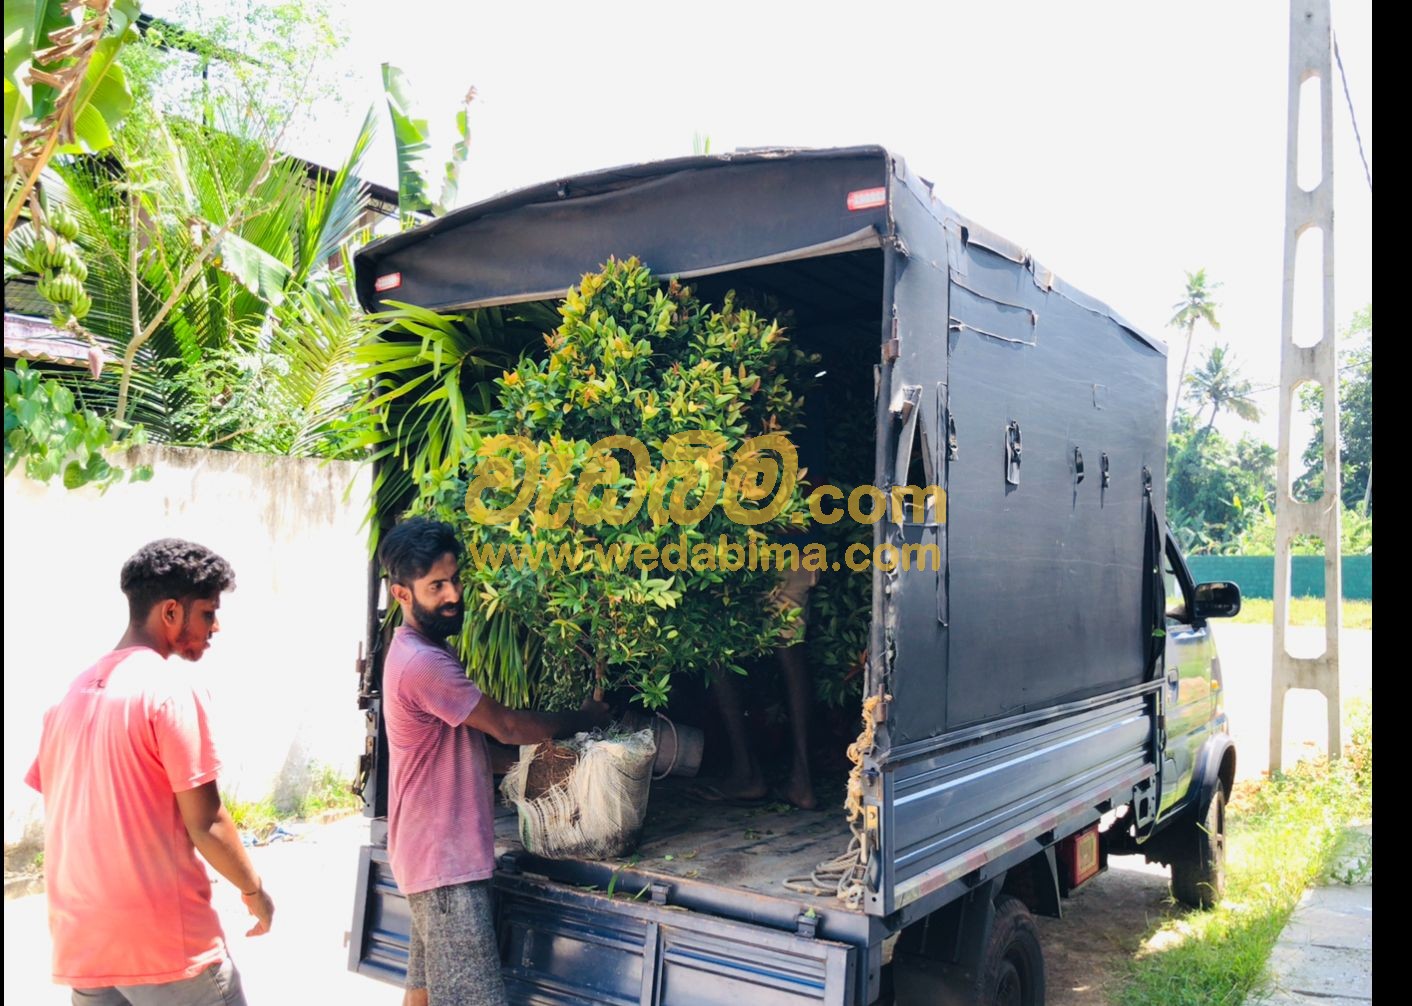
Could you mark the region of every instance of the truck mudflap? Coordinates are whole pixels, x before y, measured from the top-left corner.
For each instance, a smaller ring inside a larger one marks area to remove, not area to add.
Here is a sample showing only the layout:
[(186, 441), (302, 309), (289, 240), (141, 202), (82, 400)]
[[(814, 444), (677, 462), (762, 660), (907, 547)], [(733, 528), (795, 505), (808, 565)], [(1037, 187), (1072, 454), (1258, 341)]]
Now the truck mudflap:
[[(858, 948), (815, 937), (812, 918), (800, 916), (795, 933), (728, 920), (665, 903), (666, 888), (614, 892), (588, 891), (529, 876), (500, 873), (495, 877), (497, 927), (508, 1000), (517, 1004), (620, 1004), (624, 1006), (737, 1006), (744, 1004), (823, 1004), (849, 1006), (856, 1003)], [(405, 976), (410, 918), (405, 900), (392, 878), (384, 847), (363, 848), (349, 962), (350, 969), (399, 985)]]

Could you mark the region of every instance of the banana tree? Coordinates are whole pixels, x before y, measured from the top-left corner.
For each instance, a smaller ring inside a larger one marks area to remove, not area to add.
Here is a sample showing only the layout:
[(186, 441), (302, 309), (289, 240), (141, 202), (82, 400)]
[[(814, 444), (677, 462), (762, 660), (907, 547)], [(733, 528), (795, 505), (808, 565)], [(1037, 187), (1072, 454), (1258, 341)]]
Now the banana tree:
[(468, 90), (454, 119), (454, 140), (450, 156), (444, 165), (439, 195), (433, 198), (428, 156), (432, 146), (432, 134), (427, 120), (416, 114), (412, 91), (404, 73), (392, 65), (384, 63), (382, 69), (383, 84), (397, 153), (399, 208), (402, 225), (408, 227), (417, 224), (420, 215), (442, 216), (456, 205), (461, 171), (469, 152), (469, 108), (476, 95), (474, 86)]
[[(79, 157), (54, 166), (45, 179), (47, 198), (77, 222), (77, 241), (88, 264), (85, 289), (93, 304), (84, 324), (96, 342), (123, 365), (73, 389), (121, 431), (143, 425), (153, 441), (301, 453), (328, 453), (330, 443), (319, 439), (351, 399), (352, 351), (365, 331), (352, 303), (347, 278), (329, 271), (332, 257), (360, 232), (368, 195), (356, 172), (369, 143), (374, 121), (370, 114), (346, 162), (332, 177), (312, 176), (305, 163), (281, 155), (274, 142), (263, 143), (154, 113), (142, 133), (122, 136), (105, 162)], [(276, 364), (262, 372), (259, 393), (243, 396), (260, 430), (231, 422), (232, 401), (221, 390), (222, 381), (236, 391), (250, 376), (250, 359), (270, 359)], [(7, 275), (33, 237), (26, 223), (6, 244)]]
[(19, 0), (5, 4), (5, 207), (4, 234), (7, 239), (52, 157), (57, 153), (97, 153), (113, 146), (112, 131), (132, 107), (132, 97), (117, 59), (120, 48), (135, 36), (134, 25), (140, 9), (133, 0), (83, 0), (77, 4), (63, 0)]

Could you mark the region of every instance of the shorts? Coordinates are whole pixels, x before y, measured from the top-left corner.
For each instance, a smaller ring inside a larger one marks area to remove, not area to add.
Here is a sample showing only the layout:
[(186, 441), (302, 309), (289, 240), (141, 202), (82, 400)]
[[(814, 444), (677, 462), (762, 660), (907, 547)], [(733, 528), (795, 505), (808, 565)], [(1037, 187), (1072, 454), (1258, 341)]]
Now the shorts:
[(407, 896), (411, 914), (411, 936), (406, 989), (427, 989), (434, 1006), (504, 1006), (506, 998), (492, 908), (491, 881), (485, 880), (445, 886)]
[(789, 647), (803, 641), (803, 634), (807, 626), (810, 593), (818, 580), (818, 571), (796, 567), (780, 570), (780, 579), (770, 595), (770, 600), (776, 611), (780, 612), (795, 608), (800, 612), (798, 620), (780, 632), (780, 648)]

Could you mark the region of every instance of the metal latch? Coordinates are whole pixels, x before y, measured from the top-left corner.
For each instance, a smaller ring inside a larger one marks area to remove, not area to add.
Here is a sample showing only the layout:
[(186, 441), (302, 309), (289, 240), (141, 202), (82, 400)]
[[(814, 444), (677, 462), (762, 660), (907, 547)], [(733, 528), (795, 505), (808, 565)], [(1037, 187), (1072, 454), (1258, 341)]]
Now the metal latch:
[(948, 460), (956, 460), (958, 457), (958, 441), (956, 423), (953, 415), (948, 410), (947, 417), (947, 456)]
[(1075, 483), (1076, 485), (1082, 482), (1085, 476), (1085, 469), (1084, 460), (1081, 451), (1077, 446), (1074, 449)]
[(865, 883), (869, 890), (876, 893), (879, 889), (879, 885), (881, 880), (881, 858), (877, 856), (872, 856), (868, 862), (864, 874)]
[(820, 916), (811, 909), (805, 912), (801, 912), (795, 919), (796, 929), (796, 935), (806, 939), (815, 939)]
[(1108, 452), (1102, 452), (1101, 457), (1101, 474), (1102, 480), (1101, 484), (1103, 488), (1108, 488), (1111, 483), (1110, 463)]
[(1013, 420), (1008, 423), (1006, 431), (1006, 482), (1011, 485), (1019, 486), (1022, 448), (1022, 441), (1020, 424)]
[(652, 904), (661, 905), (666, 905), (671, 888), (668, 884), (661, 882), (652, 882), (650, 886), (650, 896)]

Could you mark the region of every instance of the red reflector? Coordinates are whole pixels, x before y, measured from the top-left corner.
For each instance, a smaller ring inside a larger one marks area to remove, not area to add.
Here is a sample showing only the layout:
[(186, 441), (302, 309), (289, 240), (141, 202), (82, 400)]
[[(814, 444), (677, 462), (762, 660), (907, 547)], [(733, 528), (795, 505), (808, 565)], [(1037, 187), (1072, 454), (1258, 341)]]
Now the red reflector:
[(849, 192), (847, 199), (847, 207), (849, 211), (856, 211), (875, 208), (885, 205), (887, 196), (885, 187), (877, 187)]
[(1061, 841), (1057, 850), (1060, 866), (1070, 889), (1076, 888), (1099, 873), (1105, 866), (1103, 852), (1098, 827), (1094, 825), (1083, 831)]
[(383, 292), (400, 287), (402, 280), (400, 271), (380, 276), (375, 280), (374, 287), (376, 292)]

